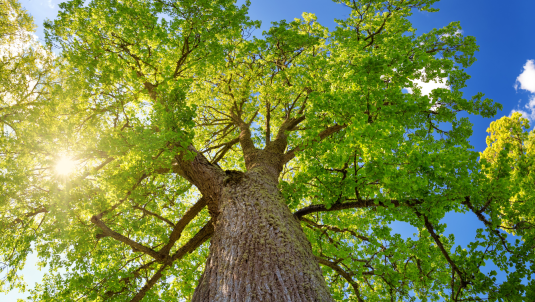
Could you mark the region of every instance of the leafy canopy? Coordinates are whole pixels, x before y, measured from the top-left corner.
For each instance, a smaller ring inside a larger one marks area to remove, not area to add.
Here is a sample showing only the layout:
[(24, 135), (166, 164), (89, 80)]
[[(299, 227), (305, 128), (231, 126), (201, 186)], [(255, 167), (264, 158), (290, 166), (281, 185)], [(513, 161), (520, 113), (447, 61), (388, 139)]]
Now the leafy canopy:
[[(435, 0), (335, 0), (352, 12), (333, 29), (320, 25), (312, 13), (304, 13), (301, 19), (277, 22), (260, 38), (250, 35), (260, 24), (247, 18), (247, 4), (240, 6), (229, 0), (72, 0), (61, 4), (57, 19), (46, 24), (48, 45), (61, 50), (57, 58), (36, 43), (15, 54), (1, 55), (0, 120), (4, 129), (0, 147), (0, 205), (2, 289), (25, 288), (17, 273), (32, 249), (50, 269), (43, 281), (31, 293), (31, 299), (42, 301), (104, 300), (124, 302), (140, 291), (148, 302), (191, 298), (208, 252), (208, 242), (201, 243), (168, 266), (151, 253), (170, 244), (169, 254), (179, 254), (211, 217), (197, 201), (201, 193), (174, 170), (179, 153), (188, 161), (196, 155), (188, 145), (225, 170), (245, 170), (240, 134), (247, 128), (257, 149), (283, 137), (286, 162), (278, 183), (289, 207), (300, 220), (336, 301), (422, 301), (486, 299), (492, 301), (525, 301), (534, 299), (533, 260), (535, 187), (533, 133), (528, 134), (528, 121), (515, 114), (491, 123), (488, 147), (481, 155), (470, 150), (471, 123), (460, 112), (491, 118), (501, 106), (479, 94), (466, 99), (461, 91), (469, 77), (465, 70), (475, 61), (476, 38), (462, 35), (458, 21), (418, 36), (408, 19), (413, 10), (433, 12)], [(450, 211), (475, 214), (483, 225), (474, 241), (465, 248), (454, 246), (454, 236), (442, 236), (446, 226), (439, 221)], [(2, 13), (14, 16), (0, 25), (2, 50), (16, 42), (15, 32), (32, 32), (31, 18), (12, 0), (1, 5)], [(402, 238), (388, 226), (393, 221), (405, 221), (418, 229), (414, 237)], [(54, 166), (65, 157), (77, 163), (72, 174), (58, 175)], [(415, 82), (443, 82), (449, 88), (437, 88), (425, 96)], [(496, 270), (482, 270), (488, 262), (507, 274), (506, 281), (496, 281)], [(518, 236), (515, 242), (508, 239), (507, 232)], [(112, 235), (97, 223), (123, 236)], [(98, 214), (102, 221), (91, 219)]]

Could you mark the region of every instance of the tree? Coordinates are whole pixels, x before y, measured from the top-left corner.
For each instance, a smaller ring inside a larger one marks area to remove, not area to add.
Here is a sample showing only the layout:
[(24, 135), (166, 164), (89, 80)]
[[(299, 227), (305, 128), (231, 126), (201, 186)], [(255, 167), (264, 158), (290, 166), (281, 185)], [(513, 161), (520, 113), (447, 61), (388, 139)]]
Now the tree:
[[(461, 36), (459, 22), (418, 36), (407, 19), (413, 9), (433, 12), (434, 0), (338, 1), (352, 12), (334, 31), (320, 25), (313, 14), (304, 13), (302, 19), (275, 23), (261, 38), (250, 37), (258, 23), (247, 18), (247, 5), (237, 6), (230, 0), (92, 0), (63, 2), (58, 18), (47, 24), (47, 43), (62, 50), (49, 69), (31, 62), (26, 65), (47, 74), (37, 87), (36, 104), (25, 104), (18, 112), (32, 117), (19, 117), (2, 143), (1, 258), (10, 287), (18, 284), (16, 273), (32, 248), (50, 268), (49, 276), (31, 293), (34, 301), (94, 300), (99, 301), (316, 301), (451, 300), (531, 301), (535, 298), (534, 270), (534, 133), (528, 134), (528, 121), (515, 114), (490, 124), (487, 150), (481, 154), (470, 150), (471, 123), (458, 112), (492, 117), (500, 106), (478, 94), (467, 101), (462, 93), (477, 46), (474, 38)], [(472, 212), (485, 224), (467, 250), (452, 248), (455, 238), (441, 235), (446, 227), (439, 221), (449, 211)], [(418, 228), (417, 238), (402, 239), (387, 226), (394, 220), (405, 221)], [(496, 284), (495, 271), (484, 273), (481, 268), (489, 260), (505, 271), (514, 266), (504, 282)], [(448, 85), (424, 96), (415, 81), (442, 81)], [(507, 232), (521, 239), (508, 241)], [(2, 103), (2, 111), (15, 111)]]

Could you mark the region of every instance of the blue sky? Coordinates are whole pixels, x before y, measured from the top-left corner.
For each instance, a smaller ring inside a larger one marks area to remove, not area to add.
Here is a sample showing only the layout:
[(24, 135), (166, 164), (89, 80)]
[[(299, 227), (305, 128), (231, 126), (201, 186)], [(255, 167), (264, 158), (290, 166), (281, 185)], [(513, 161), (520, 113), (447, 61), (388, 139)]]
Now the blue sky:
[[(503, 105), (503, 110), (490, 120), (479, 117), (469, 117), (474, 125), (471, 141), (475, 151), (483, 151), (485, 147), (486, 130), (490, 122), (505, 115), (510, 115), (513, 110), (522, 111), (534, 124), (535, 120), (535, 0), (511, 0), (507, 1), (485, 0), (444, 0), (434, 5), (441, 11), (437, 13), (415, 12), (411, 19), (415, 28), (421, 33), (444, 26), (453, 21), (460, 21), (464, 35), (475, 36), (481, 51), (476, 54), (477, 62), (467, 70), (471, 77), (463, 91), (467, 99), (479, 91)], [(335, 26), (333, 18), (345, 18), (350, 10), (328, 0), (252, 0), (250, 15), (252, 19), (262, 20), (263, 26), (255, 35), (261, 35), (261, 31), (269, 28), (270, 22), (283, 19), (290, 20), (300, 17), (303, 12), (316, 13), (319, 22), (331, 28)], [(464, 246), (475, 234), (475, 229), (482, 226), (474, 215), (447, 214), (443, 222), (449, 224), (446, 233), (455, 233), (458, 243)], [(46, 19), (54, 19), (57, 13), (59, 0), (21, 0), (22, 5), (34, 16), (34, 21), (38, 26), (36, 35), (43, 42), (42, 22)], [(27, 282), (31, 285), (40, 280), (42, 273), (33, 268), (35, 264), (35, 257), (30, 257), (25, 272)], [(404, 235), (411, 235), (414, 230), (400, 223), (395, 225), (395, 231)], [(10, 302), (26, 295), (11, 292), (7, 297), (0, 294), (0, 300)]]

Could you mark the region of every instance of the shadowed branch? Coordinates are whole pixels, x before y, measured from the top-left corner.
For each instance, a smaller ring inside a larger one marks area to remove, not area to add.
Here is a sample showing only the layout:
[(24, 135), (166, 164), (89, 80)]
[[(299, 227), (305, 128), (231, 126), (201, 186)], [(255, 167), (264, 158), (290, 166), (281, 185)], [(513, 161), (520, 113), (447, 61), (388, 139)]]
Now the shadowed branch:
[(146, 294), (158, 281), (162, 276), (165, 269), (175, 261), (181, 259), (188, 253), (190, 253), (197, 249), (200, 245), (207, 241), (212, 235), (214, 231), (212, 220), (210, 220), (200, 231), (183, 246), (170, 258), (169, 257), (166, 261), (155, 274), (143, 287), (129, 302), (137, 302), (141, 301)]

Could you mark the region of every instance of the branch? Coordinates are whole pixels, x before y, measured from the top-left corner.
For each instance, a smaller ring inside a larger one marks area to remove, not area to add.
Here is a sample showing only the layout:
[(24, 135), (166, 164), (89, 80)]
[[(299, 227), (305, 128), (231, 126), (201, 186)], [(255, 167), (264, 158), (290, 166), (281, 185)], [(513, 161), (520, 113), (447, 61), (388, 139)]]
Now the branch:
[[(232, 144), (232, 145), (239, 142), (239, 137), (224, 143), (214, 146), (206, 148), (204, 151), (201, 152), (206, 153), (208, 151), (210, 151), (219, 148), (224, 147), (230, 144)], [(226, 129), (224, 129), (217, 132), (221, 132)]]
[(151, 216), (155, 217), (165, 222), (171, 226), (174, 227), (176, 226), (169, 220), (157, 214), (147, 210), (144, 208), (140, 207), (136, 205), (134, 205), (133, 208), (140, 210), (144, 213)]
[(76, 180), (77, 181), (79, 181), (86, 178), (86, 177), (90, 175), (90, 173), (95, 173), (102, 169), (103, 168), (108, 164), (114, 160), (116, 159), (112, 157), (107, 157), (101, 164), (96, 167), (90, 172), (88, 171), (84, 173), (81, 177)]
[[(324, 204), (314, 205), (309, 206), (299, 210), (294, 213), (295, 217), (300, 220), (302, 216), (317, 212), (328, 212), (356, 208), (365, 208), (381, 206), (384, 207), (388, 207), (384, 203), (380, 201), (376, 204), (376, 199), (371, 199), (367, 200), (363, 200), (352, 202), (341, 203), (337, 203), (333, 204), (329, 209)], [(404, 206), (398, 200), (389, 200), (395, 207)], [(415, 204), (419, 204), (422, 202), (417, 200), (412, 200), (416, 202)]]
[(236, 138), (224, 144), (224, 147), (216, 153), (216, 157), (213, 159), (211, 163), (214, 164), (215, 164), (220, 161), (233, 146), (239, 142), (239, 138)]
[(385, 24), (392, 14), (392, 13), (393, 12), (389, 11), (378, 30), (371, 34), (363, 40), (367, 40), (371, 38), (371, 40), (364, 48), (364, 49), (368, 47), (374, 43), (374, 39), (376, 35), (380, 34), (384, 28)]
[[(319, 133), (318, 138), (314, 141), (320, 142), (331, 135), (347, 127), (347, 124), (341, 125), (337, 125), (336, 123), (336, 125), (328, 127), (321, 132)], [(298, 152), (302, 151), (307, 148), (307, 145), (301, 145), (303, 146), (298, 146), (284, 154), (283, 162), (286, 163), (288, 162), (295, 157), (295, 153)]]
[[(318, 256), (316, 256), (316, 260), (317, 260), (319, 264), (326, 266), (332, 269), (346, 280), (353, 288), (359, 302), (363, 302), (365, 301), (361, 298), (359, 289), (358, 285), (350, 276), (354, 274), (350, 274), (343, 270), (341, 267), (334, 263), (322, 258)], [(366, 274), (366, 272), (363, 273)]]
[(207, 158), (199, 151), (197, 151), (191, 144), (185, 149), (175, 156), (175, 158), (170, 167), (162, 167), (154, 169), (157, 174), (175, 173), (184, 178), (199, 189), (200, 192), (205, 196), (218, 196), (218, 192), (214, 192), (219, 185), (222, 184), (225, 177), (224, 171), (218, 166), (209, 162)]
[(152, 257), (160, 262), (164, 261), (169, 257), (165, 255), (157, 252), (128, 238), (112, 230), (101, 220), (96, 215), (91, 217), (91, 222), (97, 226), (102, 230), (104, 234), (113, 238), (130, 246), (133, 250), (142, 252)]
[(499, 237), (505, 250), (510, 253), (514, 252), (510, 251), (507, 245), (507, 241), (506, 240), (499, 231), (493, 228), (492, 229), (492, 224), (486, 219), (482, 213), (483, 213), (490, 204), (490, 202), (487, 202), (480, 210), (476, 211), (470, 201), (470, 197), (465, 197), (465, 200), (461, 203), (467, 206), (478, 218), (481, 221), (494, 233)]
[[(215, 220), (219, 212), (219, 202), (225, 177), (226, 177), (225, 173), (218, 165), (210, 163), (206, 157), (202, 153), (198, 151), (190, 144), (186, 149), (175, 155), (175, 159), (170, 168), (157, 169), (157, 173), (164, 173), (167, 171), (172, 171), (184, 178), (197, 188), (206, 199), (206, 203), (211, 217)], [(178, 234), (182, 231), (180, 230)], [(97, 217), (101, 218), (102, 216)]]
[(279, 154), (283, 153), (287, 146), (288, 132), (294, 130), (298, 124), (305, 120), (305, 116), (303, 115), (297, 118), (287, 118), (282, 124), (277, 132), (275, 140), (268, 145), (266, 145), (266, 149), (272, 152)]
[[(43, 208), (33, 211), (35, 212), (28, 213), (24, 215), (24, 218), (29, 218), (37, 215), (41, 213), (48, 213), (49, 211), (45, 208), (43, 206)], [(23, 222), (22, 219), (18, 218), (17, 218), (10, 224), (12, 225)]]
[(128, 277), (124, 277), (119, 280), (118, 281), (125, 284), (125, 286), (119, 290), (117, 291), (109, 291), (105, 292), (103, 296), (107, 298), (108, 299), (115, 295), (119, 294), (123, 292), (127, 289), (127, 284), (131, 283), (132, 279), (137, 279), (141, 275), (141, 271), (150, 268), (150, 266), (156, 263), (156, 261), (151, 261), (147, 263), (146, 263), (139, 267), (131, 273), (133, 275)]
[(266, 146), (270, 144), (271, 140), (271, 127), (270, 123), (271, 117), (271, 106), (270, 102), (266, 102), (266, 129), (265, 144)]
[(213, 220), (209, 220), (205, 225), (198, 233), (179, 249), (175, 252), (171, 258), (171, 261), (181, 260), (186, 254), (186, 253), (190, 253), (197, 249), (201, 245), (205, 242), (213, 235), (214, 231)]
[(174, 225), (174, 228), (169, 238), (169, 242), (158, 252), (162, 254), (168, 255), (171, 249), (176, 242), (176, 241), (180, 239), (183, 230), (191, 220), (193, 220), (202, 209), (206, 206), (207, 202), (206, 198), (203, 197), (197, 201), (192, 207), (188, 209), (181, 219)]
[[(174, 170), (181, 176), (197, 187), (201, 194), (208, 199), (207, 203), (210, 214), (215, 219), (219, 211), (218, 209), (219, 199), (221, 195), (221, 189), (226, 176), (224, 171), (218, 166), (209, 162), (203, 154), (190, 145), (186, 150), (175, 156)], [(195, 154), (193, 160), (186, 160), (186, 152)]]
[(103, 216), (119, 207), (122, 203), (128, 199), (128, 198), (132, 193), (141, 183), (145, 178), (149, 177), (149, 175), (144, 173), (133, 186), (126, 194), (124, 198), (120, 200), (110, 208), (103, 211), (97, 215), (93, 216), (94, 217), (98, 220), (100, 220)]
[(169, 259), (168, 257), (165, 263), (156, 273), (130, 301), (131, 302), (138, 302), (142, 300), (146, 294), (157, 282), (162, 276), (163, 271), (170, 265), (175, 261), (183, 258), (187, 253), (191, 253), (210, 238), (214, 232), (214, 228), (211, 219), (200, 231), (183, 246)]
[(155, 274), (143, 287), (130, 301), (132, 302), (136, 302), (141, 301), (146, 294), (159, 280), (162, 276), (163, 271), (167, 268), (168, 264), (163, 264), (160, 268)]
[(347, 232), (354, 236), (355, 237), (360, 239), (364, 241), (370, 242), (370, 238), (361, 235), (355, 234), (357, 233), (353, 231), (346, 228), (347, 229), (340, 229), (336, 227), (327, 225), (322, 225), (315, 223), (315, 222), (304, 217), (299, 217), (300, 220), (305, 222), (319, 229), (320, 229), (324, 228), (329, 230), (332, 231), (340, 233)]
[(466, 287), (467, 283), (468, 284), (465, 280), (464, 275), (460, 270), (455, 263), (451, 258), (440, 240), (439, 236), (436, 234), (432, 225), (429, 221), (426, 215), (422, 214), (417, 210), (413, 208), (414, 211), (418, 218), (424, 218), (424, 224), (426, 228), (446, 259), (452, 268), (459, 276), (461, 280), (461, 288)]
[(250, 125), (258, 113), (257, 110), (251, 119), (247, 124), (245, 121), (243, 121), (240, 115), (232, 112), (232, 118), (235, 123), (240, 129), (240, 133), (239, 138), (240, 144), (244, 153), (244, 154), (248, 154), (252, 153), (257, 150), (251, 137)]

